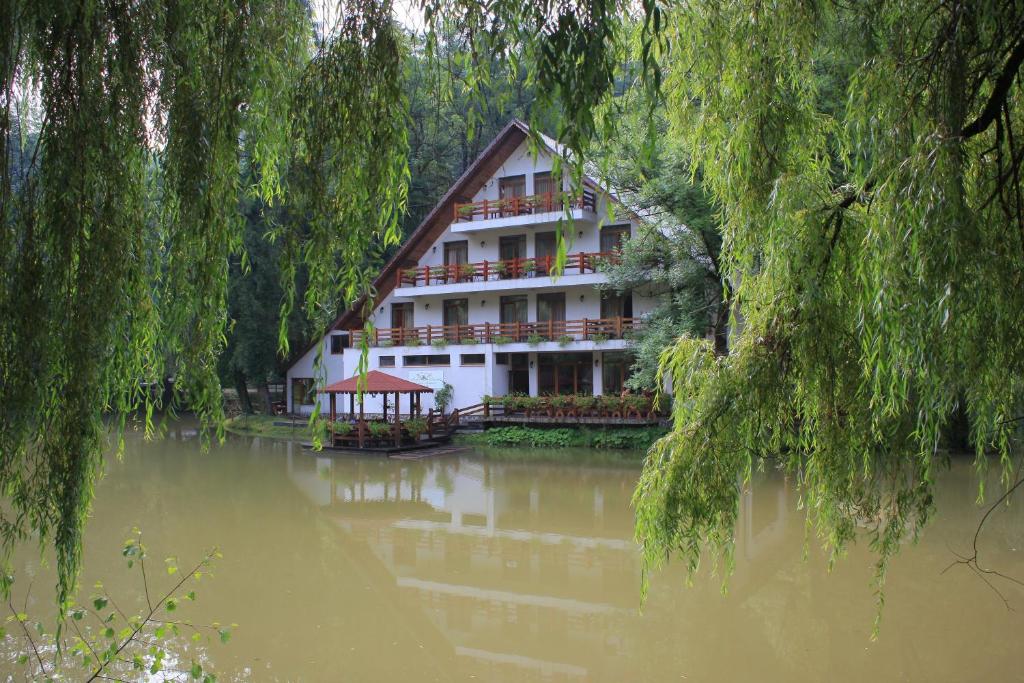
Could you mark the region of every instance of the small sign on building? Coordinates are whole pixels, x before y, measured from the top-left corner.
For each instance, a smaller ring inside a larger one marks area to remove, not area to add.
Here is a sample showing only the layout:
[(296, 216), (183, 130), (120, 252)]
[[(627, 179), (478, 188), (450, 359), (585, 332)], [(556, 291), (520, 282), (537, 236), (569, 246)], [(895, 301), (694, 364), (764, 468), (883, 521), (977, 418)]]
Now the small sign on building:
[(444, 380), (443, 371), (435, 370), (416, 370), (409, 373), (408, 379), (413, 382), (429, 387), (437, 391), (443, 388), (444, 384)]

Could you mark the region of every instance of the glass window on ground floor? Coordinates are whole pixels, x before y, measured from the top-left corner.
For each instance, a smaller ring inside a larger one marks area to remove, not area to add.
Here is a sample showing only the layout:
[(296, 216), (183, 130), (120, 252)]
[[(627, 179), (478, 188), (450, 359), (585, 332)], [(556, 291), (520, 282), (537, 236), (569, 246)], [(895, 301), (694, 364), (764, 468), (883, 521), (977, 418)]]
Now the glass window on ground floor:
[(589, 395), (593, 393), (593, 353), (558, 353), (544, 354), (538, 354), (538, 391), (539, 395), (572, 394), (582, 394)]
[(625, 387), (625, 383), (630, 375), (630, 369), (634, 361), (632, 354), (627, 352), (615, 353), (603, 353), (602, 366), (602, 390), (604, 395), (618, 395), (622, 393)]
[(315, 401), (315, 387), (313, 378), (292, 378), (292, 412), (298, 412), (298, 407), (313, 405)]

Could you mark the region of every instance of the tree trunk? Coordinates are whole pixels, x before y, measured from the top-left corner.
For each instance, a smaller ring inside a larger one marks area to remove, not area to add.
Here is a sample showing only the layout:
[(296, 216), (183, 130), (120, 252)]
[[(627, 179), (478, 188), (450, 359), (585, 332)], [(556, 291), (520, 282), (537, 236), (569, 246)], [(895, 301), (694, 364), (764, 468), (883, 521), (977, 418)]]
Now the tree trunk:
[(272, 401), (268, 383), (264, 380), (259, 387), (259, 393), (262, 399), (264, 411), (267, 415), (274, 415), (273, 406), (273, 401)]
[(723, 356), (728, 354), (729, 350), (729, 300), (723, 298), (720, 302), (717, 310), (713, 327), (714, 344), (714, 348), (716, 355)]
[(235, 384), (238, 395), (241, 408), (244, 414), (252, 414), (254, 410), (249, 396), (246, 378), (243, 372), (235, 370)]

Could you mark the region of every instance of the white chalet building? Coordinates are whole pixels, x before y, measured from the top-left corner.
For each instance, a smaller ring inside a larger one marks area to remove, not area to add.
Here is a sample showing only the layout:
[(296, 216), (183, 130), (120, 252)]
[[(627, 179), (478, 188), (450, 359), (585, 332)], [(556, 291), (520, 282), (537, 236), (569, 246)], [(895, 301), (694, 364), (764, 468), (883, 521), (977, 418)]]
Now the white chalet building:
[[(374, 281), (378, 295), (369, 320), (373, 326), (367, 367), (436, 388), (448, 383), (454, 388), (451, 409), (478, 404), (484, 395), (619, 394), (632, 361), (625, 336), (637, 330), (656, 301), (636, 295), (616, 296), (601, 293), (599, 286), (607, 277), (598, 270), (603, 259), (614, 258), (618, 246), (636, 232), (641, 219), (618, 203), (612, 219), (609, 210), (615, 196), (588, 178), (581, 196), (570, 196), (567, 179), (562, 187), (554, 187), (551, 172), (557, 145), (548, 139), (536, 158), (529, 148), (527, 125), (516, 119), (508, 124), (442, 198)], [(361, 302), (338, 317), (326, 334), (298, 356), (287, 370), (287, 404), (291, 413), (309, 413), (317, 399), (316, 388), (354, 375), (358, 369), (363, 323)], [(572, 233), (563, 274), (555, 279), (547, 274), (557, 250), (557, 231), (566, 214), (566, 202), (572, 209)], [(314, 365), (319, 345), (326, 377), (314, 378)], [(380, 397), (366, 397), (366, 411), (380, 412)], [(326, 396), (320, 396), (323, 411), (327, 410)]]

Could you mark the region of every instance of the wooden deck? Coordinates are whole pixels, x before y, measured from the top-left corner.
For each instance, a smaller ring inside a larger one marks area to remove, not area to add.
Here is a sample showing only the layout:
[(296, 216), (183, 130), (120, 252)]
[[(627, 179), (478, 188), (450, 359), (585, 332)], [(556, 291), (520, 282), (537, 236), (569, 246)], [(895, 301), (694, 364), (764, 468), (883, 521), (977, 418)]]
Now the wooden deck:
[[(334, 446), (327, 443), (322, 444), (322, 450), (314, 452), (329, 457), (336, 455), (379, 455), (391, 458), (415, 460), (457, 452), (464, 449), (452, 446), (448, 442), (436, 441), (423, 441), (414, 445), (410, 445), (360, 448), (356, 447)], [(314, 451), (312, 443), (306, 442), (302, 444), (304, 449)]]
[(466, 416), (462, 418), (462, 425), (479, 425), (485, 427), (495, 425), (518, 424), (569, 425), (624, 426), (650, 426), (662, 423), (665, 419), (657, 417), (650, 418), (622, 417), (566, 416), (559, 417), (543, 416), (509, 415), (496, 415), (491, 417), (477, 416)]

